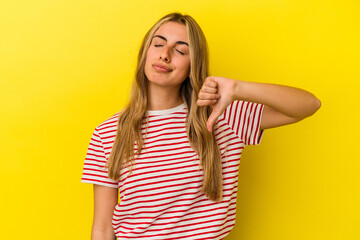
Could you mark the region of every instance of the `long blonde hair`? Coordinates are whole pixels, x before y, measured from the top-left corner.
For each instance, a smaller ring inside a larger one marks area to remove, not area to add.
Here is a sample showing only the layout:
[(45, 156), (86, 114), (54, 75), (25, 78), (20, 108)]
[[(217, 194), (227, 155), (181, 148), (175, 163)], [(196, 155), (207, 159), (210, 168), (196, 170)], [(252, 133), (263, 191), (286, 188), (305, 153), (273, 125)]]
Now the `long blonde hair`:
[[(135, 155), (140, 155), (144, 142), (141, 128), (148, 109), (148, 81), (144, 70), (147, 51), (151, 43), (153, 37), (157, 29), (163, 24), (170, 21), (180, 23), (186, 26), (187, 34), (189, 39), (190, 57), (190, 74), (188, 78), (183, 81), (180, 90), (181, 97), (186, 101), (188, 112), (186, 119), (186, 129), (188, 138), (192, 147), (199, 157), (204, 176), (203, 186), (201, 190), (209, 199), (216, 201), (222, 201), (223, 183), (221, 157), (220, 150), (213, 133), (208, 132), (206, 125), (207, 120), (210, 115), (212, 110), (210, 106), (205, 106), (201, 107), (197, 106), (198, 95), (206, 77), (209, 75), (209, 68), (208, 51), (206, 39), (200, 27), (191, 16), (178, 13), (171, 13), (161, 18), (146, 34), (142, 42), (138, 56), (137, 66), (128, 105), (121, 111), (118, 120), (118, 126), (114, 144), (107, 163), (109, 177), (115, 180), (119, 180), (121, 169), (126, 166), (132, 167), (135, 159)], [(137, 146), (137, 152), (134, 151), (134, 142)]]

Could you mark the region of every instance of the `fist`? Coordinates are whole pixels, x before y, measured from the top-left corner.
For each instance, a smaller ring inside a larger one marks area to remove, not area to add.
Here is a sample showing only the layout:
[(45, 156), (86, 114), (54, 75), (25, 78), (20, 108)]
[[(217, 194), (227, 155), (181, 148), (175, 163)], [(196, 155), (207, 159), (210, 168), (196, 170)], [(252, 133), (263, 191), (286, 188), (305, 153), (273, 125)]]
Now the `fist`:
[(207, 128), (209, 132), (212, 132), (212, 129), (217, 119), (224, 111), (234, 99), (234, 95), (237, 85), (237, 80), (229, 79), (230, 78), (210, 76), (205, 79), (205, 80), (202, 86), (198, 95), (198, 99), (197, 104), (199, 106), (206, 106), (210, 105), (213, 109), (213, 110), (207, 122)]

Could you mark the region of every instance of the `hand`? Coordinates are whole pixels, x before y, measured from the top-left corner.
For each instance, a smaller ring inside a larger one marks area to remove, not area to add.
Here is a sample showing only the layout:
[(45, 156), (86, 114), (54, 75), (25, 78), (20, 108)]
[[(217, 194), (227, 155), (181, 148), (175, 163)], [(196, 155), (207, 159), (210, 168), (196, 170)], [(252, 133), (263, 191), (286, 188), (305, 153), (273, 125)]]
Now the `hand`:
[(236, 88), (237, 84), (237, 80), (229, 79), (230, 78), (210, 76), (206, 78), (204, 83), (199, 92), (198, 97), (197, 106), (205, 106), (210, 105), (213, 109), (213, 110), (207, 122), (207, 128), (209, 132), (212, 132), (213, 125), (214, 125), (217, 119), (231, 103), (231, 102), (235, 100), (234, 95)]

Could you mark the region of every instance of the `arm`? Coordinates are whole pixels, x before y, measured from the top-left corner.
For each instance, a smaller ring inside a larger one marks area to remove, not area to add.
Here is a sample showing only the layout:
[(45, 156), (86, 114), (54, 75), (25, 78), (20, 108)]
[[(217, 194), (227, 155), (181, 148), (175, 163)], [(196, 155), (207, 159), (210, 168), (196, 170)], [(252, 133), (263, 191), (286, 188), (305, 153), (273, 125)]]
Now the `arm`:
[(272, 84), (249, 82), (221, 77), (212, 77), (207, 77), (199, 93), (197, 105), (201, 106), (210, 105), (213, 107), (213, 111), (208, 120), (207, 127), (210, 132), (216, 120), (224, 111), (229, 104), (235, 100), (240, 100), (264, 104), (264, 108), (261, 125), (261, 129), (271, 128), (297, 122), (315, 113), (322, 103), (312, 94), (304, 90), (286, 86)]
[(260, 128), (265, 129), (280, 126), (297, 122), (314, 114), (319, 109), (321, 104), (319, 99), (318, 99), (311, 93), (301, 89), (280, 85), (262, 83), (248, 82), (236, 80), (236, 87), (234, 93), (234, 98), (237, 100), (242, 100), (264, 104), (262, 120)]
[(114, 230), (112, 226), (112, 222), (113, 212), (115, 207), (118, 202), (118, 188), (112, 188), (94, 184), (94, 214), (92, 230), (91, 236), (91, 240), (112, 240), (116, 239), (115, 237)]

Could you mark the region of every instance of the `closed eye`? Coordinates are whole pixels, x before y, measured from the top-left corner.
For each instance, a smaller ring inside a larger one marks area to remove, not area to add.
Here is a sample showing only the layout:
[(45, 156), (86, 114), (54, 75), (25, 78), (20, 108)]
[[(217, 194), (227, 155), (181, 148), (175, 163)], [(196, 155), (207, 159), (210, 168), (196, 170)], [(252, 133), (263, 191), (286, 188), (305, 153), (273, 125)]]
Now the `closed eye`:
[(180, 53), (182, 55), (184, 55), (184, 53), (176, 49), (176, 51)]
[[(161, 47), (165, 45), (157, 44), (156, 44), (153, 46), (157, 47)], [(180, 51), (176, 49), (174, 49), (182, 55), (186, 54), (185, 53)]]

